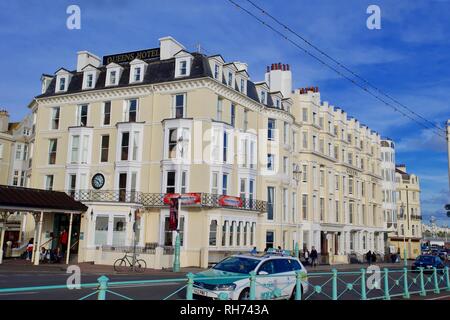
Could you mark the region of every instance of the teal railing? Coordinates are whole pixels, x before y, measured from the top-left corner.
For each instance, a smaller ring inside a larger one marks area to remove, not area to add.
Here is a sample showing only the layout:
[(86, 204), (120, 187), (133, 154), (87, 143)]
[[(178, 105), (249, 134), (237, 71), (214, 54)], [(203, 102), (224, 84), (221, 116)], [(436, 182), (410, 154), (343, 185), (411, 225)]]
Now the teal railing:
[[(374, 300), (378, 299), (389, 300), (396, 297), (407, 299), (414, 294), (425, 296), (430, 292), (438, 294), (442, 291), (450, 291), (449, 266), (443, 269), (427, 269), (411, 270), (406, 268), (389, 270), (388, 268), (374, 272), (370, 269), (363, 269), (352, 271), (338, 271), (334, 269), (330, 272), (311, 272), (307, 274), (301, 271), (297, 271), (295, 277), (295, 286), (292, 290), (293, 279), (286, 281), (286, 275), (257, 275), (254, 271), (247, 275), (222, 277), (211, 277), (197, 276), (189, 272), (186, 277), (151, 280), (119, 281), (110, 282), (108, 277), (104, 276), (99, 277), (96, 283), (78, 284), (78, 289), (90, 289), (94, 291), (77, 299), (80, 300), (91, 299), (104, 300), (113, 296), (128, 300), (134, 299), (113, 289), (124, 285), (128, 288), (174, 284), (181, 285), (162, 300), (174, 298), (190, 300), (194, 300), (194, 292), (198, 289), (208, 293), (209, 297), (218, 300), (227, 300), (231, 298), (230, 292), (211, 289), (204, 285), (205, 281), (218, 280), (222, 283), (233, 282), (239, 280), (247, 279), (246, 289), (249, 294), (245, 297), (250, 300), (260, 300), (286, 297), (296, 300)], [(19, 295), (30, 291), (40, 292), (69, 289), (67, 285), (51, 285), (15, 288), (0, 288), (0, 294)], [(267, 280), (268, 278), (272, 280), (269, 286)]]

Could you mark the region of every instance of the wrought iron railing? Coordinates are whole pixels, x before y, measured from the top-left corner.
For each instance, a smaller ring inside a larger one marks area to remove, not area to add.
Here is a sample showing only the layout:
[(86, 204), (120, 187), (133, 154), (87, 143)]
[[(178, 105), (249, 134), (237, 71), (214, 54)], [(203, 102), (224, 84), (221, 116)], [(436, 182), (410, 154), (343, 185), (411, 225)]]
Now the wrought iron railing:
[[(76, 200), (83, 202), (118, 202), (139, 204), (145, 207), (164, 207), (168, 206), (168, 202), (164, 200), (167, 194), (159, 193), (147, 193), (136, 191), (114, 190), (70, 190), (66, 193)], [(194, 207), (198, 206), (216, 208), (220, 207), (224, 208), (253, 211), (258, 212), (267, 212), (267, 205), (266, 201), (245, 198), (241, 198), (239, 203), (235, 205), (226, 203), (221, 201), (223, 195), (218, 195), (206, 193), (195, 193), (201, 196), (200, 197), (199, 202), (185, 203), (182, 204), (183, 207)]]
[[(159, 298), (149, 295), (155, 300), (183, 299), (190, 300), (206, 297), (216, 300), (228, 300), (232, 298), (232, 290), (216, 288), (217, 283), (231, 284), (237, 281), (245, 280), (245, 285), (237, 299), (262, 300), (278, 298), (289, 298), (297, 300), (376, 300), (409, 299), (414, 295), (424, 297), (430, 294), (441, 294), (450, 291), (449, 267), (427, 269), (421, 268), (413, 270), (407, 268), (381, 269), (374, 266), (370, 268), (351, 271), (340, 271), (333, 269), (329, 272), (313, 272), (305, 273), (303, 269), (296, 271), (294, 279), (286, 281), (286, 275), (278, 274), (263, 275), (257, 274), (253, 271), (248, 274), (210, 277), (189, 273), (185, 276), (178, 274), (174, 278), (112, 282), (104, 275), (98, 278), (96, 283), (72, 284), (10, 288), (0, 288), (0, 294), (4, 294), (20, 296), (29, 292), (39, 292), (41, 297), (45, 295), (45, 291), (67, 290), (72, 292), (77, 291), (82, 295), (78, 300), (92, 299), (103, 300), (116, 297), (128, 300), (134, 300), (129, 295), (129, 291), (121, 293), (121, 288), (144, 287), (147, 293), (161, 291), (158, 286), (173, 284), (175, 290), (168, 295), (164, 292)], [(272, 279), (272, 284), (268, 285), (268, 278)], [(138, 299), (143, 299), (142, 293)], [(208, 282), (216, 285), (207, 285)], [(70, 290), (74, 288), (81, 290)]]

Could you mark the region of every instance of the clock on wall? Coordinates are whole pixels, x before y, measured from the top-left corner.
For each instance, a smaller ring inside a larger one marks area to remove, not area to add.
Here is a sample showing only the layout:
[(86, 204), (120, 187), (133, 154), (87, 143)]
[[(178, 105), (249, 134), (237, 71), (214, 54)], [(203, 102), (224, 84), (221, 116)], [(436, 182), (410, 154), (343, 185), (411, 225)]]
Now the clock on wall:
[(101, 189), (104, 185), (105, 181), (104, 175), (100, 173), (96, 173), (92, 178), (92, 184), (93, 188), (97, 189)]

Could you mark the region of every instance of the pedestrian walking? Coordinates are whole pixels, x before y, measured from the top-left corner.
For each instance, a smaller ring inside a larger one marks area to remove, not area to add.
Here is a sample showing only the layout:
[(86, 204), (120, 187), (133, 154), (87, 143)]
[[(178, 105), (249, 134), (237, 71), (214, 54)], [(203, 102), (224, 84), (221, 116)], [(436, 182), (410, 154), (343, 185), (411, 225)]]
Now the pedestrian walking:
[(314, 246), (312, 246), (312, 249), (310, 254), (311, 262), (312, 267), (316, 267), (317, 266), (317, 262), (318, 254)]
[(307, 266), (309, 264), (309, 260), (310, 254), (308, 249), (306, 248), (305, 247), (303, 254), (304, 261)]
[(375, 251), (373, 252), (372, 253), (372, 258), (371, 256), (372, 263), (376, 263), (377, 258), (376, 255)]
[(370, 249), (366, 254), (366, 259), (369, 265), (371, 265), (372, 257), (372, 253)]
[(28, 243), (26, 249), (27, 254), (26, 259), (27, 260), (31, 260), (33, 251), (34, 242), (34, 238), (31, 238)]

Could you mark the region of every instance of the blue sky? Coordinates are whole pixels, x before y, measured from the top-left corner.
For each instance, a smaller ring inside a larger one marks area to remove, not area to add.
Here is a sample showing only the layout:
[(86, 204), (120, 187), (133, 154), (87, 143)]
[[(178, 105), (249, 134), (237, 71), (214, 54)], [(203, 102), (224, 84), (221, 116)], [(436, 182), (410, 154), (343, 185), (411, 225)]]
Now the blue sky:
[[(0, 106), (8, 109), (14, 121), (20, 120), (27, 112), (27, 105), (40, 91), (40, 74), (53, 73), (60, 67), (75, 68), (77, 50), (88, 50), (100, 56), (120, 52), (157, 47), (159, 37), (171, 35), (193, 51), (198, 42), (210, 54), (220, 53), (228, 61), (243, 61), (249, 63), (249, 71), (253, 80), (262, 80), (266, 65), (276, 62), (290, 63), (294, 79), (294, 87), (319, 86), (323, 100), (343, 109), (384, 136), (388, 136), (397, 142), (397, 163), (407, 163), (408, 170), (421, 176), (422, 208), (425, 222), (434, 214), (440, 224), (450, 222), (444, 215), (443, 204), (449, 201), (445, 140), (390, 109), (312, 59), (225, 0), (212, 0), (154, 1), (150, 0), (120, 1), (108, 0), (82, 1), (19, 0), (0, 2), (0, 66), (4, 77), (0, 84)], [(284, 1), (254, 0), (309, 40), (380, 88), (430, 120), (440, 124), (450, 117), (450, 63), (449, 59), (450, 45), (450, 0), (383, 1), (348, 0)], [(67, 30), (66, 25), (66, 9), (71, 3), (81, 7), (81, 30)], [(367, 8), (372, 3), (381, 7), (382, 30), (370, 30), (366, 28)], [(234, 0), (249, 8), (245, 0)]]

